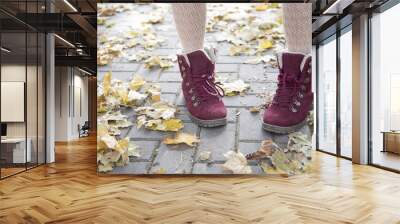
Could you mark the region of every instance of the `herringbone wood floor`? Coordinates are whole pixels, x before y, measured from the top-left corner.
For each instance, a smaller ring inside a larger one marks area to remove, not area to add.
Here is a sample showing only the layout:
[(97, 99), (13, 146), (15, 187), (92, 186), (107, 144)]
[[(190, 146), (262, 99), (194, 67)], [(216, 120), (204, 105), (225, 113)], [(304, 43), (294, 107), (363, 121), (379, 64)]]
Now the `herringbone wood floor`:
[(57, 163), (43, 166), (19, 175), (0, 181), (0, 223), (153, 223), (301, 223), (400, 223), (400, 175), (366, 166), (353, 165), (348, 161), (320, 153), (315, 154), (315, 169), (311, 174), (295, 176), (289, 178), (273, 176), (261, 177), (240, 176), (232, 177), (201, 177), (197, 176), (177, 177), (97, 176), (96, 171), (95, 137), (76, 142), (57, 145)]

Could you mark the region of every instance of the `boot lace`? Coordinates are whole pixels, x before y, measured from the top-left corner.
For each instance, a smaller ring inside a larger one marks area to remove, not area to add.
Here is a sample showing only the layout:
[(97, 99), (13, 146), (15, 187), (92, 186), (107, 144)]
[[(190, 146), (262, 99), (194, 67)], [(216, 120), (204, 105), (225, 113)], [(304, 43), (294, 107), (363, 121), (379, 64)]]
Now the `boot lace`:
[(293, 97), (296, 93), (298, 88), (298, 84), (296, 79), (292, 76), (288, 74), (282, 73), (278, 76), (278, 88), (274, 97), (272, 103), (281, 107), (287, 107), (287, 108), (291, 105)]
[(203, 102), (210, 99), (210, 97), (217, 98), (219, 99), (225, 95), (224, 91), (222, 87), (222, 83), (218, 82), (215, 82), (215, 73), (213, 72), (208, 72), (201, 75), (194, 75), (193, 78), (193, 89), (195, 90), (196, 94), (196, 100), (199, 102)]

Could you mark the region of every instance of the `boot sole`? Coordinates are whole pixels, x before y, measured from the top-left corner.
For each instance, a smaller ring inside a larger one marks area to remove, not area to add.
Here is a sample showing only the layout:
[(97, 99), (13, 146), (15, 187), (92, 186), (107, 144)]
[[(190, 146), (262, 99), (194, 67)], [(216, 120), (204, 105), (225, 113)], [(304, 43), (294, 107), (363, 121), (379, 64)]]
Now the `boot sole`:
[(189, 113), (189, 116), (192, 121), (196, 124), (202, 127), (216, 127), (226, 125), (227, 121), (227, 119), (225, 118), (216, 119), (212, 120), (204, 120), (197, 118), (193, 116)]
[(298, 130), (304, 126), (307, 122), (307, 118), (298, 124), (291, 126), (285, 127), (268, 124), (263, 122), (262, 125), (263, 129), (270, 132), (281, 134), (287, 134), (292, 133)]

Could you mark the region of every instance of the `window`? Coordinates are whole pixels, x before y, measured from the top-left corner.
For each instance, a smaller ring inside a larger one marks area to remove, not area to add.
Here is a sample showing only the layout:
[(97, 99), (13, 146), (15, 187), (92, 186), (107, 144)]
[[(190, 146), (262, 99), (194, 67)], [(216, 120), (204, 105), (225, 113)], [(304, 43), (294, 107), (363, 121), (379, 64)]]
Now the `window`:
[(318, 88), (318, 125), (318, 149), (324, 151), (332, 153), (336, 153), (336, 135), (337, 131), (336, 126), (336, 65), (336, 41), (335, 36), (325, 43), (321, 44), (318, 49)]
[(340, 37), (340, 145), (340, 154), (345, 157), (352, 158), (352, 37), (351, 26), (350, 26), (344, 30)]
[(400, 92), (400, 66), (398, 54), (400, 47), (399, 43), (400, 33), (393, 27), (398, 27), (398, 21), (400, 21), (400, 4), (399, 4), (379, 14), (374, 14), (371, 20), (372, 37), (371, 50), (372, 69), (371, 73), (370, 114), (371, 126), (370, 134), (372, 145), (370, 159), (373, 164), (396, 170), (400, 170), (400, 106), (399, 100)]

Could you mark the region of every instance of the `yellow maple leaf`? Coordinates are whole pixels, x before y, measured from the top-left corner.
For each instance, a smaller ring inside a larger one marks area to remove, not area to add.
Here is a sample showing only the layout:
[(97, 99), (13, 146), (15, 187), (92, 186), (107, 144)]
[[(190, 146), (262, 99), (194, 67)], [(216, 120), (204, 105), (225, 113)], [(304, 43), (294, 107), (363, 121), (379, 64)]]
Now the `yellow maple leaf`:
[(263, 50), (269, 49), (273, 47), (273, 44), (271, 40), (265, 39), (260, 39), (259, 42), (258, 49)]
[(169, 144), (179, 144), (183, 143), (188, 145), (189, 146), (194, 146), (194, 143), (199, 143), (200, 141), (196, 135), (194, 135), (186, 133), (179, 132), (173, 137), (168, 137), (164, 138), (163, 143), (168, 145)]
[(112, 76), (111, 72), (107, 72), (104, 76), (103, 81), (103, 90), (104, 96), (106, 96), (110, 95), (111, 91), (111, 82)]
[(268, 9), (269, 7), (269, 5), (267, 4), (261, 4), (256, 6), (255, 5), (255, 10), (258, 11), (264, 11)]
[(165, 131), (177, 131), (183, 128), (183, 124), (181, 120), (177, 119), (167, 119), (169, 120), (164, 120), (162, 123), (165, 128)]
[(130, 84), (130, 88), (135, 91), (138, 91), (146, 82), (142, 76), (136, 74), (132, 80), (131, 80)]

